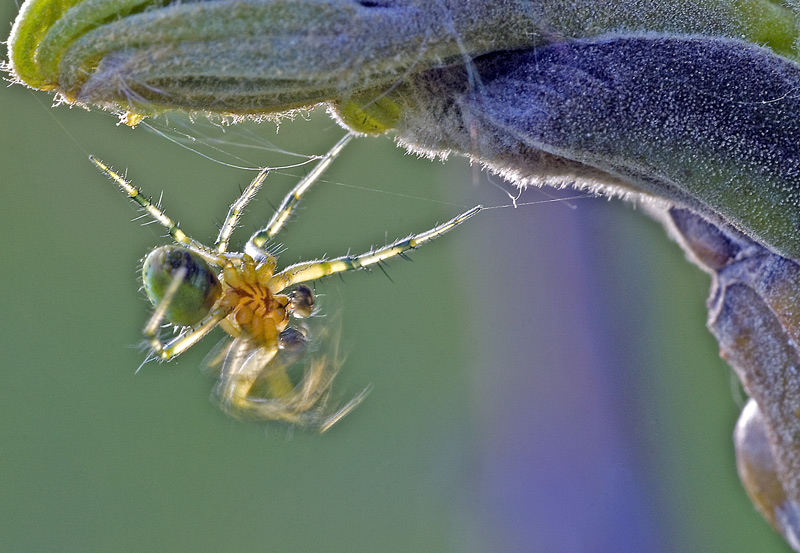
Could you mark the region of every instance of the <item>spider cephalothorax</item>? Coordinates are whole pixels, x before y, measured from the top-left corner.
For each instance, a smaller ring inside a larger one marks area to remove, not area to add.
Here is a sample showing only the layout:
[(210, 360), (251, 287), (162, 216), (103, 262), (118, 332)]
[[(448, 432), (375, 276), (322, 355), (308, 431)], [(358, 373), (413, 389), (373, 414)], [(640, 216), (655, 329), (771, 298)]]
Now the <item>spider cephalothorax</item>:
[(270, 258), (271, 263), (264, 262), (257, 264), (245, 254), (239, 267), (227, 266), (223, 271), (223, 291), (220, 304), (223, 309), (230, 309), (230, 314), (222, 321), (221, 326), (234, 337), (244, 334), (268, 347), (274, 346), (277, 342), (279, 334), (287, 328), (289, 317), (292, 313), (290, 297), (283, 294), (273, 294), (269, 287), (269, 282), (274, 270), (274, 258)]

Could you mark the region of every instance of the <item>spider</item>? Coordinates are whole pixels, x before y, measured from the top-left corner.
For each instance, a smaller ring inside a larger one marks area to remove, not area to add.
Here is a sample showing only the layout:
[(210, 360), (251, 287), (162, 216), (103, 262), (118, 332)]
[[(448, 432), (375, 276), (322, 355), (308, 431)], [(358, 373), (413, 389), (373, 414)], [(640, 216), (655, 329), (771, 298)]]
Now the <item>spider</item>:
[[(155, 308), (143, 330), (153, 357), (167, 361), (181, 354), (219, 326), (231, 337), (209, 364), (220, 369), (215, 393), (223, 409), (233, 417), (263, 421), (279, 421), (323, 432), (355, 408), (368, 393), (368, 388), (339, 408), (327, 406), (328, 395), (342, 362), (318, 358), (305, 362), (298, 376), (289, 371), (305, 357), (311, 337), (303, 320), (314, 313), (314, 293), (306, 284), (332, 274), (368, 268), (396, 256), (405, 257), (406, 252), (442, 235), (479, 212), (483, 207), (476, 206), (447, 222), (422, 233), (358, 255), (300, 262), (278, 271), (276, 257), (265, 249), (265, 244), (281, 230), (302, 197), (319, 178), (354, 135), (348, 134), (338, 142), (286, 196), (266, 226), (252, 234), (241, 253), (228, 251), (230, 239), (244, 209), (265, 181), (270, 170), (262, 169), (230, 208), (212, 248), (185, 234), (159, 205), (155, 204), (122, 176), (94, 156), (89, 159), (144, 210), (168, 231), (175, 244), (157, 247), (145, 257), (142, 270), (144, 291)], [(165, 321), (178, 335), (165, 342), (159, 333)]]

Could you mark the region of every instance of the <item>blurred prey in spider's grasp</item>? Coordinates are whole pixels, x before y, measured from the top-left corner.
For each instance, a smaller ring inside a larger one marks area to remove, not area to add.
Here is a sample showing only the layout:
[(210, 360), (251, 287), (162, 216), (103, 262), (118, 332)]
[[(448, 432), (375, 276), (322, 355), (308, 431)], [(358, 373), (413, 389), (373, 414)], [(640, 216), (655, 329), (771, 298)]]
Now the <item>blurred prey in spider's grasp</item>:
[[(327, 405), (332, 384), (342, 362), (321, 357), (305, 360), (309, 342), (312, 338), (302, 320), (314, 313), (314, 294), (306, 284), (329, 275), (366, 268), (406, 252), (442, 235), (480, 211), (482, 206), (476, 206), (447, 222), (424, 232), (359, 255), (346, 255), (338, 258), (299, 262), (279, 271), (276, 258), (264, 247), (284, 225), (303, 195), (322, 174), (354, 135), (348, 134), (337, 143), (285, 197), (267, 225), (252, 235), (241, 252), (228, 252), (230, 238), (244, 209), (266, 179), (269, 169), (262, 170), (230, 207), (213, 247), (209, 247), (190, 237), (160, 208), (106, 164), (91, 155), (90, 160), (116, 183), (127, 195), (167, 229), (175, 244), (158, 247), (145, 257), (142, 272), (145, 292), (155, 308), (143, 331), (154, 357), (168, 361), (188, 349), (219, 325), (232, 337), (209, 364), (220, 370), (216, 394), (224, 410), (234, 417), (255, 420), (275, 420), (324, 432), (357, 406), (367, 394), (368, 388), (340, 407)], [(165, 321), (178, 335), (165, 342), (159, 333)]]

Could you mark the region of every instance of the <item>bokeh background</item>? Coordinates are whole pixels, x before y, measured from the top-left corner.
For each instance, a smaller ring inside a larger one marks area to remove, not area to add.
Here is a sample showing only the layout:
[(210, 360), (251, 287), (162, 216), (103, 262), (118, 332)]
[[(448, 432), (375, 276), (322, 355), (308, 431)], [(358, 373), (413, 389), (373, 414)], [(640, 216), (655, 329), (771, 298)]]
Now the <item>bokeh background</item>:
[[(150, 308), (138, 289), (137, 264), (150, 247), (164, 242), (160, 228), (142, 225), (133, 206), (85, 159), (91, 152), (121, 170), (150, 194), (162, 196), (168, 212), (198, 239), (212, 240), (229, 204), (254, 173), (214, 163), (143, 128), (118, 127), (112, 115), (62, 107), (50, 109), (51, 97), (15, 86), (0, 90), (0, 144), (3, 188), (0, 219), (0, 551), (183, 551), (472, 552), (752, 552), (789, 551), (748, 502), (735, 473), (731, 433), (743, 399), (704, 324), (708, 277), (689, 264), (655, 221), (617, 201), (586, 199), (489, 210), (442, 239), (386, 267), (391, 280), (378, 271), (328, 279), (316, 285), (331, 325), (339, 325), (347, 361), (335, 387), (344, 399), (371, 384), (374, 391), (358, 409), (323, 437), (276, 425), (243, 424), (226, 418), (208, 398), (214, 381), (198, 368), (221, 332), (170, 364), (142, 366), (141, 330)], [(445, 164), (409, 157), (384, 138), (356, 140), (342, 155), (281, 238), (284, 264), (311, 257), (361, 251), (448, 219), (472, 204), (508, 205), (507, 185), (454, 158)], [(293, 122), (239, 126), (225, 130), (173, 118), (158, 125), (195, 135), (206, 154), (217, 144), (253, 165), (281, 165), (297, 159), (265, 151), (272, 145), (305, 155), (322, 154), (343, 134), (323, 113)], [(303, 169), (273, 176), (233, 241), (239, 244), (260, 224)], [(551, 196), (527, 190), (519, 202), (545, 201)], [(2, 20), (11, 22), (16, 8), (7, 2), (0, 10)]]

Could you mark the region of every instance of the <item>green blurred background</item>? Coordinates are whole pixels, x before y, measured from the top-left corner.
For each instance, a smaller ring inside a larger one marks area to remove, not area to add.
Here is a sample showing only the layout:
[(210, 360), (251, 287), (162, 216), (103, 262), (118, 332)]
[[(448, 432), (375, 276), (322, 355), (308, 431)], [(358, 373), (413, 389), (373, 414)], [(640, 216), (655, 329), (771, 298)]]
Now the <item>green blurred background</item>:
[[(212, 240), (229, 203), (254, 174), (213, 163), (142, 128), (123, 128), (108, 114), (50, 106), (51, 97), (14, 86), (0, 92), (3, 190), (0, 219), (2, 241), (0, 425), (0, 551), (187, 551), (467, 552), (788, 551), (746, 499), (735, 473), (731, 434), (742, 399), (704, 324), (708, 277), (688, 263), (655, 222), (621, 202), (592, 199), (487, 211), (439, 241), (388, 266), (389, 280), (379, 271), (329, 279), (316, 285), (332, 324), (341, 324), (342, 348), (349, 355), (335, 387), (344, 399), (370, 384), (375, 388), (365, 402), (327, 435), (317, 436), (279, 426), (244, 424), (228, 419), (208, 400), (213, 381), (198, 368), (221, 332), (170, 364), (138, 367), (145, 356), (138, 346), (150, 308), (137, 287), (138, 260), (163, 238), (161, 229), (132, 221), (137, 211), (85, 158), (93, 152), (156, 197), (163, 191), (165, 208), (197, 239)], [(361, 251), (445, 220), (476, 203), (494, 206), (510, 203), (499, 178), (488, 178), (459, 158), (444, 164), (407, 157), (387, 139), (362, 139), (349, 147), (283, 234), (282, 265), (312, 257)], [(289, 164), (294, 158), (235, 146), (275, 144), (288, 151), (321, 155), (343, 133), (321, 113), (310, 120), (271, 124), (237, 126), (224, 133), (206, 123), (183, 128), (209, 142), (223, 137), (226, 151), (246, 156), (251, 166)], [(302, 171), (273, 176), (233, 241), (240, 245)], [(527, 191), (519, 201), (547, 200), (540, 191)], [(6, 4), (1, 17), (11, 22), (16, 7)], [(161, 127), (186, 124), (175, 117)]]

